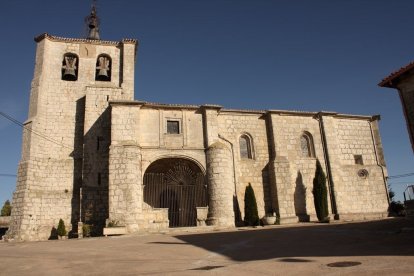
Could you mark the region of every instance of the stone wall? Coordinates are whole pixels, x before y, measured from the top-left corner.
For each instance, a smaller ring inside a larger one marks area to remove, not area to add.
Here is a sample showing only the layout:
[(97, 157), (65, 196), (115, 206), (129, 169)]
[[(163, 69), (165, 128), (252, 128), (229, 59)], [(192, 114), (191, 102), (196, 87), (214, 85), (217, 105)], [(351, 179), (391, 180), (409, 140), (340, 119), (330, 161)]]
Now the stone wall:
[[(245, 190), (249, 183), (252, 185), (255, 194), (258, 207), (259, 217), (263, 217), (267, 213), (272, 213), (269, 185), (268, 167), (269, 157), (269, 151), (266, 127), (266, 121), (261, 113), (249, 113), (226, 111), (221, 111), (217, 117), (218, 125), (217, 133), (220, 138), (220, 142), (232, 147), (232, 158), (234, 158), (234, 169), (236, 173), (235, 193), (238, 207), (240, 211), (240, 218), (244, 219), (244, 198)], [(251, 143), (252, 158), (242, 158), (240, 154), (240, 146), (239, 142), (242, 135), (248, 135)], [(232, 175), (232, 171), (224, 172)]]
[[(336, 200), (339, 216), (343, 219), (349, 219), (374, 216), (379, 217), (386, 216), (388, 204), (387, 191), (385, 183), (386, 172), (381, 155), (378, 151), (382, 152), (382, 148), (377, 148), (379, 141), (376, 141), (372, 126), (372, 122), (369, 118), (365, 120), (348, 118), (343, 118), (339, 117), (326, 119), (330, 121), (326, 131), (337, 137), (329, 142), (333, 143), (331, 153), (332, 173), (334, 177)], [(363, 164), (356, 164), (355, 155), (362, 155)], [(362, 171), (366, 169), (367, 175), (359, 175)]]
[[(274, 147), (275, 162), (273, 163), (275, 167), (276, 188), (280, 194), (278, 197), (279, 203), (279, 211), (282, 224), (285, 216), (288, 223), (294, 220), (291, 216), (297, 216), (300, 221), (316, 220), (316, 216), (312, 191), (316, 165), (316, 159), (318, 159), (326, 172), (324, 152), (319, 121), (314, 113), (306, 114), (271, 112), (270, 116)], [(304, 156), (301, 149), (301, 136), (305, 134), (310, 137), (311, 156)]]
[[(76, 227), (80, 212), (80, 188), (82, 184), (82, 171), (85, 164), (87, 169), (92, 168), (87, 164), (93, 164), (99, 167), (104, 166), (100, 159), (83, 152), (85, 142), (96, 145), (95, 138), (91, 133), (97, 129), (102, 128), (99, 119), (107, 104), (102, 103), (112, 99), (133, 99), (133, 88), (131, 91), (131, 73), (133, 83), (133, 69), (131, 55), (135, 55), (135, 43), (105, 42), (58, 38), (46, 35), (37, 38), (36, 62), (30, 97), (29, 117), (25, 124), (32, 132), (25, 130), (23, 136), (22, 154), (12, 212), (12, 224), (6, 237), (26, 240), (47, 239), (50, 235), (52, 227), (56, 227), (60, 217), (64, 220), (68, 229)], [(83, 215), (92, 217), (102, 222), (107, 215), (103, 203), (107, 201), (107, 187), (100, 190), (96, 187), (88, 188), (91, 181), (88, 173), (82, 204), (86, 209)], [(110, 55), (112, 60), (112, 76), (110, 82), (95, 81), (95, 72), (97, 56), (102, 53)], [(62, 59), (67, 52), (78, 56), (78, 77), (76, 81), (62, 80)], [(127, 56), (128, 61), (120, 62), (121, 55)], [(126, 91), (120, 90), (121, 85), (126, 87)], [(108, 126), (108, 118), (104, 118), (100, 121), (105, 121)], [(100, 87), (97, 89), (90, 89), (86, 87)], [(88, 162), (84, 163), (85, 153)], [(122, 72), (124, 64), (127, 70)], [(85, 96), (90, 100), (85, 102)], [(85, 103), (88, 107), (85, 113)], [(89, 144), (85, 148), (91, 149)], [(106, 181), (103, 176), (101, 181)], [(96, 128), (92, 132), (90, 128)]]
[(127, 226), (127, 232), (134, 232), (139, 230), (140, 219), (142, 221), (142, 206), (143, 200), (141, 156), (141, 149), (137, 142), (137, 131), (140, 105), (122, 106), (113, 105), (111, 108), (111, 144), (109, 154), (109, 220), (116, 221), (121, 225)]
[[(128, 226), (125, 216), (128, 212), (136, 212), (136, 219), (139, 229), (132, 229), (128, 231), (161, 229), (165, 228), (164, 211), (153, 209), (143, 202), (142, 188), (142, 182), (146, 169), (155, 161), (164, 158), (182, 158), (193, 161), (205, 174), (206, 163), (203, 142), (201, 116), (195, 110), (181, 109), (158, 109), (149, 108), (138, 102), (116, 101), (111, 103), (111, 140), (109, 164), (109, 219), (117, 221)], [(166, 123), (168, 119), (180, 121), (180, 134), (166, 134)], [(136, 198), (132, 201), (125, 200), (127, 196), (131, 198), (133, 194)], [(129, 182), (127, 175), (133, 176), (134, 182)], [(131, 152), (132, 148), (136, 148), (137, 152), (133, 154)], [(147, 225), (148, 221), (160, 221), (156, 223), (152, 222)], [(167, 213), (167, 228), (168, 226), (168, 211)]]

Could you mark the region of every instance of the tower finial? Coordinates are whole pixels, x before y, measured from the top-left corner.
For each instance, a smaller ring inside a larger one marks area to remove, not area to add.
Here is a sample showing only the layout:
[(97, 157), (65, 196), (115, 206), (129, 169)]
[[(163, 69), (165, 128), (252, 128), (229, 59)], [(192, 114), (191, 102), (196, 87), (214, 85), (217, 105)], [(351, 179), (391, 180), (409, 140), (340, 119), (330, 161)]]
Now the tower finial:
[(96, 40), (100, 40), (99, 29), (99, 28), (100, 21), (97, 15), (96, 2), (96, 0), (93, 0), (91, 8), (91, 13), (85, 18), (85, 22), (89, 29), (89, 33), (88, 34), (87, 39)]

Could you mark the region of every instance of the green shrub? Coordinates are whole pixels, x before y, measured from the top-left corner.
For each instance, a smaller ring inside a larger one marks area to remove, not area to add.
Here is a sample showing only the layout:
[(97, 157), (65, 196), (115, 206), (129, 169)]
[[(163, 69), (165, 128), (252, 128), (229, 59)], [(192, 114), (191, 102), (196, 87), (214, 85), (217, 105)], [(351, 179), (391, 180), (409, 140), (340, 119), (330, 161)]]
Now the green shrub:
[(108, 227), (114, 227), (118, 226), (119, 222), (115, 220), (111, 220), (111, 222), (110, 220), (107, 226)]
[(245, 216), (244, 220), (246, 225), (252, 226), (256, 226), (259, 225), (259, 219), (257, 207), (257, 204), (254, 191), (250, 183), (249, 184), (246, 188), (245, 192), (245, 196), (244, 200), (245, 206), (244, 211), (245, 209)]
[(388, 211), (390, 216), (405, 216), (405, 208), (404, 204), (399, 201), (392, 201), (389, 205)]
[(313, 189), (312, 191), (314, 198), (315, 209), (317, 214), (318, 220), (321, 222), (327, 222), (329, 221), (328, 212), (327, 189), (326, 182), (326, 176), (318, 159), (316, 162), (316, 169), (315, 176), (313, 182)]
[(91, 235), (91, 228), (92, 228), (90, 224), (83, 224), (82, 229), (83, 237), (90, 237)]
[(1, 210), (1, 216), (9, 216), (11, 215), (11, 211), (12, 207), (9, 200), (6, 200)]
[(66, 236), (67, 233), (65, 225), (63, 220), (61, 219), (60, 218), (57, 230), (57, 234), (62, 237), (62, 236)]

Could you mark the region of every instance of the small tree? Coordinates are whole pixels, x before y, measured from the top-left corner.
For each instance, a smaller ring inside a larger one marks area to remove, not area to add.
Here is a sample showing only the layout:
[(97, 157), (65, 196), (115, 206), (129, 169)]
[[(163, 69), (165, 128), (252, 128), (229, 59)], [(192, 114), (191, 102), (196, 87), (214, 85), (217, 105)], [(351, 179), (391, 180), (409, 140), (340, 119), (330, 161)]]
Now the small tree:
[(313, 182), (313, 189), (312, 191), (314, 198), (315, 209), (317, 214), (318, 220), (321, 222), (325, 222), (329, 221), (328, 212), (327, 190), (326, 181), (326, 176), (318, 159), (316, 162), (316, 169), (315, 176)]
[(244, 204), (245, 202), (245, 216), (244, 220), (246, 224), (246, 225), (255, 226), (259, 225), (259, 219), (257, 207), (257, 204), (254, 191), (250, 183), (249, 184), (246, 188), (245, 193)]
[(57, 231), (58, 236), (63, 237), (61, 236), (66, 236), (67, 232), (66, 233), (66, 228), (63, 220), (61, 219), (60, 218), (58, 226)]
[(394, 201), (395, 193), (390, 186), (389, 184), (388, 187), (388, 193), (390, 201), (391, 202), (393, 202)]
[(12, 208), (9, 200), (6, 200), (1, 210), (1, 216), (10, 216), (11, 214), (11, 208)]

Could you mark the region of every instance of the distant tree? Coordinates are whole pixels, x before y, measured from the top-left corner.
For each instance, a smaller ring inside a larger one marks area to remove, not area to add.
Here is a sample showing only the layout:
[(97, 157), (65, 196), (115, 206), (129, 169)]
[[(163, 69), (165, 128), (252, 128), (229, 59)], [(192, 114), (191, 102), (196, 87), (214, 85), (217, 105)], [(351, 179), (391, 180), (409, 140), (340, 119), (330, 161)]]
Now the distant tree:
[(247, 225), (251, 226), (255, 226), (259, 225), (259, 218), (258, 213), (257, 204), (254, 191), (250, 183), (248, 184), (250, 185), (246, 186), (244, 202), (245, 204), (245, 216), (244, 220), (246, 224)]
[(328, 212), (327, 189), (326, 182), (326, 177), (321, 165), (318, 159), (316, 161), (316, 167), (315, 176), (313, 182), (313, 189), (312, 191), (314, 198), (315, 209), (317, 214), (318, 220), (321, 222), (327, 222), (329, 221)]
[(405, 206), (402, 202), (398, 201), (395, 200), (395, 193), (390, 186), (389, 184), (388, 186), (388, 193), (390, 201), (388, 209), (388, 212), (389, 216), (405, 216)]
[(389, 205), (388, 210), (389, 216), (393, 217), (398, 216), (405, 216), (406, 213), (404, 204), (402, 202), (398, 201), (391, 201)]
[(60, 218), (58, 225), (57, 232), (58, 236), (66, 236), (67, 233), (65, 225), (63, 220), (61, 219)]
[(388, 192), (389, 198), (391, 202), (394, 201), (395, 193), (389, 185), (388, 186)]
[(6, 200), (1, 210), (1, 216), (9, 216), (11, 215), (11, 211), (12, 207), (9, 200)]

